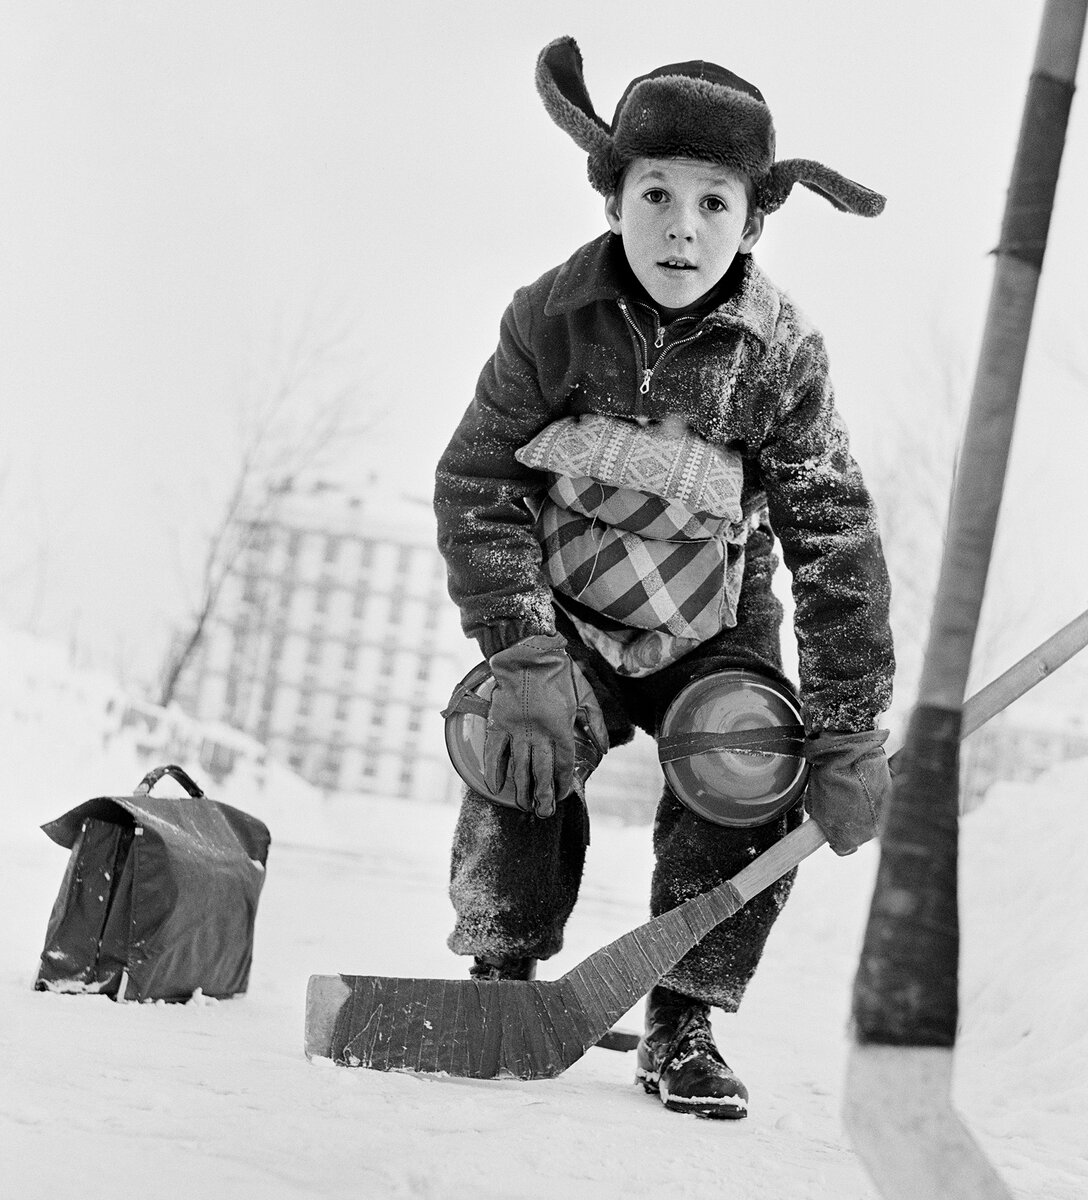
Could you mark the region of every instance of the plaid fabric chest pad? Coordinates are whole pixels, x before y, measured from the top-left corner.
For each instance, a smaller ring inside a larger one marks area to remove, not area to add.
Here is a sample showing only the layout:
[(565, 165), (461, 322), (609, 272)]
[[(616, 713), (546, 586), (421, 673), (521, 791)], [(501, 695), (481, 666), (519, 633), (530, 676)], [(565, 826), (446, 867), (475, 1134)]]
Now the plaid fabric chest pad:
[[(557, 421), (518, 453), (519, 460), (548, 471), (552, 481), (536, 522), (545, 573), (555, 590), (633, 628), (664, 633), (692, 644), (734, 624), (743, 570), (743, 546), (749, 531), (740, 506), (741, 467), (738, 454), (717, 449), (687, 432), (680, 435), (611, 418), (597, 417)], [(609, 480), (567, 473), (581, 469), (597, 470)]]

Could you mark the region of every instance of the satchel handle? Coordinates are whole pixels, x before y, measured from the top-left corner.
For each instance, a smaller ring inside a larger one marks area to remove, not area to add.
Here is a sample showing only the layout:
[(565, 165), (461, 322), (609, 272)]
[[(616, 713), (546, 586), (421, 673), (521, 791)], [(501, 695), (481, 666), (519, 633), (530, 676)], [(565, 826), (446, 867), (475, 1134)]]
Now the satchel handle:
[(169, 775), (182, 785), (192, 798), (204, 798), (204, 792), (181, 767), (173, 764), (167, 764), (153, 769), (147, 773), (136, 789), (136, 794), (148, 794), (159, 780), (165, 775)]

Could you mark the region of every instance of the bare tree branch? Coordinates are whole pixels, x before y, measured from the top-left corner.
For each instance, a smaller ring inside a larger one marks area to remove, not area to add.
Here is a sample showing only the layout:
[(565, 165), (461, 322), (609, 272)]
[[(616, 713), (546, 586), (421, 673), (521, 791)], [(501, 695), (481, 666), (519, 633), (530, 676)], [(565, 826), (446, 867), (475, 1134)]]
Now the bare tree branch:
[(302, 477), (326, 470), (374, 425), (374, 414), (362, 417), (364, 394), (358, 383), (335, 378), (350, 330), (346, 326), (315, 335), (311, 313), (274, 356), (267, 381), (253, 400), (239, 404), (239, 446), (237, 462), (220, 514), (206, 538), (197, 597), (183, 630), (168, 654), (162, 671), (158, 702), (165, 706), (174, 699), (182, 676), (202, 644), (212, 621), (219, 613), (226, 583), (260, 532), (273, 518), (281, 498), (297, 486)]

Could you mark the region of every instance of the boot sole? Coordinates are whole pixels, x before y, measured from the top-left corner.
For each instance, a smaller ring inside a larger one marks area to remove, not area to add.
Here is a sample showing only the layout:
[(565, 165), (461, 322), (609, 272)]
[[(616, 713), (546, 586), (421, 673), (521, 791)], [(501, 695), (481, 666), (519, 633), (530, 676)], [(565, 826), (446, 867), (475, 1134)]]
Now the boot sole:
[(647, 1094), (656, 1095), (666, 1109), (710, 1119), (720, 1119), (735, 1120), (746, 1118), (748, 1114), (746, 1102), (737, 1098), (694, 1098), (688, 1099), (678, 1098), (668, 1094), (662, 1097), (658, 1079), (641, 1069), (637, 1069), (635, 1082), (640, 1083)]

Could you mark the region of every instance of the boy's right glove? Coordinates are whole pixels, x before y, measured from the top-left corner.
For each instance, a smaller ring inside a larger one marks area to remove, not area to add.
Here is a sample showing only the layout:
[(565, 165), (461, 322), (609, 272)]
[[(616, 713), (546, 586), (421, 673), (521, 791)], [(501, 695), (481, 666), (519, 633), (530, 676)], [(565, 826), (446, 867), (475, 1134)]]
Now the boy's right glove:
[(575, 789), (575, 721), (579, 707), (572, 664), (562, 635), (535, 635), (495, 653), (488, 661), (495, 683), (491, 697), (483, 750), (483, 769), (489, 788), (498, 793), (510, 776), (513, 782), (517, 807), (543, 818), (553, 815), (557, 804)]
[(878, 833), (880, 815), (890, 794), (891, 781), (888, 763), (883, 747), (888, 735), (888, 730), (848, 733), (821, 732), (805, 744), (805, 756), (811, 765), (804, 808), (820, 827), (833, 851), (840, 855), (850, 854)]

